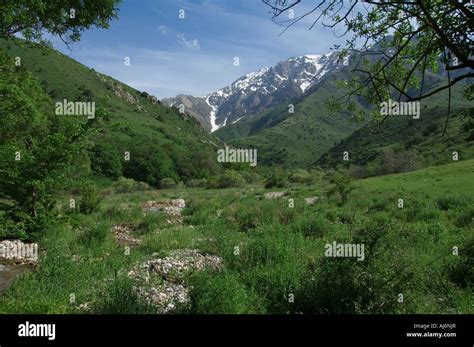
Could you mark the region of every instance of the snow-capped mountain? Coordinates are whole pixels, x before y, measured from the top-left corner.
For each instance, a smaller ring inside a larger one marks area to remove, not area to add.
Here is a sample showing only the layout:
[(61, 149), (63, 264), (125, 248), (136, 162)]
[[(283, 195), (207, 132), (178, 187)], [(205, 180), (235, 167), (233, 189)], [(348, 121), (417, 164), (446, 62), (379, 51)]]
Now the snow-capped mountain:
[(227, 125), (236, 123), (247, 117), (254, 115), (270, 107), (295, 100), (320, 81), (323, 76), (331, 70), (338, 69), (348, 63), (338, 60), (337, 55), (332, 52), (324, 55), (306, 55), (292, 58), (281, 62), (270, 68), (266, 67), (257, 72), (246, 74), (227, 86), (203, 97), (195, 97), (184, 95), (162, 100), (167, 104), (177, 106), (183, 104), (187, 113), (195, 117), (208, 131), (214, 131)]

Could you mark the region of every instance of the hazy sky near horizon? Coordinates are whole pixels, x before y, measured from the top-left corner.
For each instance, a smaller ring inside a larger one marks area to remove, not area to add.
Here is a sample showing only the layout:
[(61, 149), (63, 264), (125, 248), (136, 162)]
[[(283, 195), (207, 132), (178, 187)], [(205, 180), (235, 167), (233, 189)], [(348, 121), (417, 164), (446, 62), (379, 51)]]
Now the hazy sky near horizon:
[[(337, 39), (334, 31), (317, 25), (312, 30), (308, 30), (313, 17), (308, 17), (293, 26), (281, 36), (282, 27), (271, 21), (271, 14), (268, 7), (259, 0), (123, 0), (120, 6), (119, 19), (112, 22), (108, 30), (94, 29), (84, 32), (81, 41), (74, 44), (69, 51), (62, 43), (55, 41), (55, 47), (72, 58), (100, 72), (111, 76), (139, 90), (148, 92), (161, 98), (184, 94), (202, 96), (228, 85), (239, 77), (267, 66), (271, 66), (290, 57), (308, 54), (322, 54), (328, 52), (335, 43), (343, 44), (345, 39)], [(295, 16), (301, 15), (314, 1), (306, 0), (296, 9)], [(239, 57), (240, 66), (234, 66), (234, 57)], [(130, 67), (124, 64), (125, 57), (130, 57)], [(179, 19), (180, 9), (184, 10), (185, 18)]]

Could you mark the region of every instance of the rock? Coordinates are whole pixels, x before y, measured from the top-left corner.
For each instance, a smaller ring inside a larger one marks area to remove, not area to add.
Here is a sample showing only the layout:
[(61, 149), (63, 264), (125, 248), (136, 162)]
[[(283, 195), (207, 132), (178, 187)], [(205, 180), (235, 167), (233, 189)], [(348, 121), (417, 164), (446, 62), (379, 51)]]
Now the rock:
[(112, 231), (118, 243), (122, 245), (137, 245), (141, 244), (141, 240), (133, 237), (131, 234), (132, 230), (126, 225), (123, 224), (113, 225)]
[(267, 192), (269, 193), (265, 193), (265, 195), (264, 195), (266, 199), (272, 199), (279, 198), (285, 195), (287, 193), (285, 192)]
[[(217, 256), (201, 254), (198, 250), (190, 249), (172, 250), (167, 257), (158, 257), (157, 253), (153, 254), (151, 259), (144, 263), (136, 266), (133, 270), (129, 272), (128, 276), (134, 279), (136, 283), (135, 289), (140, 297), (149, 303), (157, 307), (160, 313), (169, 313), (174, 311), (178, 304), (187, 304), (189, 301), (189, 289), (184, 280), (185, 275), (195, 271), (202, 271), (206, 269), (218, 270), (222, 268), (223, 264), (223, 259)], [(158, 285), (149, 285), (149, 283), (156, 282), (157, 276), (160, 281)], [(151, 278), (156, 278), (153, 282)]]
[(310, 205), (313, 205), (318, 199), (319, 201), (319, 197), (315, 196), (317, 197), (313, 197), (305, 198), (305, 202)]
[(155, 306), (159, 308), (160, 313), (171, 313), (175, 309), (177, 304), (187, 304), (189, 301), (189, 289), (183, 285), (170, 282), (164, 281), (162, 285), (155, 287), (150, 288), (148, 291), (143, 288), (138, 288), (138, 292), (139, 296), (143, 297), (148, 303)]
[(192, 271), (201, 271), (207, 268), (218, 270), (222, 264), (222, 259), (216, 256), (207, 255), (203, 255), (196, 250), (177, 250), (170, 252), (169, 257), (155, 259), (148, 262), (148, 267), (149, 271), (153, 271), (159, 273), (164, 278), (169, 280), (182, 278), (186, 274)]
[(81, 311), (86, 311), (86, 312), (91, 310), (90, 305), (87, 301), (86, 303), (81, 304), (78, 306), (76, 308)]
[(174, 222), (182, 222), (181, 212), (186, 206), (185, 199), (171, 199), (173, 200), (168, 200), (157, 202), (159, 201), (148, 201), (142, 204), (142, 208), (145, 213), (164, 212), (173, 218), (167, 221), (170, 224)]

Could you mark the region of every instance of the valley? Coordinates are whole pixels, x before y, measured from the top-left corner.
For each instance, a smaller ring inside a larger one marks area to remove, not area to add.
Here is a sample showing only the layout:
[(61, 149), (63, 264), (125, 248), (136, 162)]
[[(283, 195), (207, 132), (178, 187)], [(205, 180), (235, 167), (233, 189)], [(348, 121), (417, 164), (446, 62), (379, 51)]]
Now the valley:
[[(272, 27), (253, 28), (255, 21), (274, 25), (285, 2), (276, 1), (267, 19), (249, 3), (168, 2), (124, 5), (124, 20), (109, 28), (119, 14), (117, 1), (74, 2), (80, 17), (64, 17), (63, 3), (20, 1), (22, 8), (9, 1), (0, 11), (0, 264), (0, 314), (112, 314), (191, 315), (210, 314), (307, 315), (358, 315), (473, 314), (474, 256), (474, 140), (472, 67), (463, 42), (450, 42), (454, 49), (443, 46), (450, 37), (437, 37), (429, 24), (413, 29), (414, 20), (400, 18), (400, 12), (375, 11), (371, 16), (333, 17), (356, 33), (345, 42), (299, 26), (295, 36), (278, 35)], [(433, 2), (428, 8), (448, 6), (461, 17), (463, 4)], [(366, 39), (360, 50), (352, 38)], [(387, 29), (401, 24), (402, 32)]]
[[(336, 195), (326, 195), (332, 185), (322, 178), (314, 184), (292, 184), (279, 191), (284, 194), (263, 196), (272, 191), (257, 184), (241, 188), (211, 190), (198, 188), (131, 191), (122, 194), (119, 186), (103, 189), (100, 207), (90, 215), (71, 214), (71, 227), (54, 228), (47, 231), (42, 241), (41, 264), (35, 271), (26, 271), (0, 298), (0, 312), (23, 313), (258, 313), (435, 313), (439, 312), (472, 313), (469, 284), (472, 279), (472, 208), (474, 160), (469, 160), (413, 172), (355, 181), (347, 204), (341, 206)], [(326, 257), (327, 244), (364, 244), (364, 260)], [(121, 244), (112, 231), (118, 225), (126, 226), (130, 235), (139, 242)], [(183, 199), (178, 210), (167, 209), (177, 196)], [(404, 198), (404, 208), (398, 208), (398, 198)], [(307, 202), (305, 198), (318, 196), (318, 200)], [(453, 255), (453, 246), (459, 249), (458, 255)], [(405, 302), (397, 301), (401, 292)], [(294, 207), (290, 207), (289, 199), (294, 199)], [(163, 206), (153, 210), (148, 206)]]

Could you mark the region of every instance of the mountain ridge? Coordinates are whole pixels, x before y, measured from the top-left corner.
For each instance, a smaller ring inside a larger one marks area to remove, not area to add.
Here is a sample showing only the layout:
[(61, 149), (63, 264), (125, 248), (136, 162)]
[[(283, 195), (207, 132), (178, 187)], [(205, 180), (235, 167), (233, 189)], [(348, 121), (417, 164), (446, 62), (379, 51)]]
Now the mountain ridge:
[(166, 98), (161, 101), (171, 106), (183, 105), (186, 112), (196, 118), (208, 131), (213, 132), (228, 125), (237, 123), (254, 115), (285, 102), (291, 102), (303, 95), (319, 82), (324, 75), (330, 71), (338, 70), (342, 66), (347, 65), (347, 60), (341, 61), (334, 52), (318, 55), (306, 55), (290, 58), (280, 62), (271, 67), (265, 67), (257, 71), (243, 75), (227, 86), (201, 97), (180, 94), (172, 98)]

